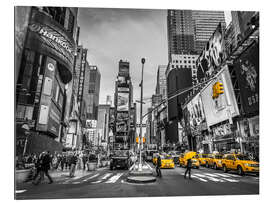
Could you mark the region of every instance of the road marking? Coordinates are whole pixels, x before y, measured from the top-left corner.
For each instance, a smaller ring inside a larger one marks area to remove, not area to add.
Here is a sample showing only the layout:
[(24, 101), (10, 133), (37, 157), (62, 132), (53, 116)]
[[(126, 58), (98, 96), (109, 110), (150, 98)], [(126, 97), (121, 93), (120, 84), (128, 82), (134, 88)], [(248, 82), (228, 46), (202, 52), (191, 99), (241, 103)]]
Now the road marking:
[(104, 180), (108, 178), (108, 177), (112, 175), (112, 173), (109, 173), (105, 174), (102, 178), (102, 180)]
[(100, 173), (98, 173), (82, 181), (84, 182), (94, 178), (100, 175), (98, 174)]
[(236, 175), (228, 173), (226, 174), (232, 177), (238, 177), (239, 178), (241, 176), (237, 175)]
[(81, 182), (74, 182), (71, 184), (79, 184)]
[(114, 176), (113, 176), (106, 182), (104, 183), (114, 183), (124, 174), (122, 173), (118, 173)]
[(223, 177), (228, 178), (231, 177), (225, 174), (215, 173), (217, 175)]
[(210, 180), (216, 182), (224, 182), (224, 180), (218, 179), (210, 175), (213, 175), (211, 174), (204, 174), (206, 175), (199, 174), (195, 174), (201, 177), (205, 177), (204, 178), (206, 177)]
[(18, 193), (22, 193), (28, 190), (17, 190), (14, 192)]
[(239, 182), (239, 180), (232, 179), (226, 178), (221, 178), (224, 180), (231, 182)]
[(202, 178), (195, 176), (198, 174), (191, 175), (192, 178), (196, 178), (204, 182), (208, 182), (208, 181)]
[(98, 183), (99, 183), (103, 180), (97, 180), (99, 181), (91, 182), (95, 184)]

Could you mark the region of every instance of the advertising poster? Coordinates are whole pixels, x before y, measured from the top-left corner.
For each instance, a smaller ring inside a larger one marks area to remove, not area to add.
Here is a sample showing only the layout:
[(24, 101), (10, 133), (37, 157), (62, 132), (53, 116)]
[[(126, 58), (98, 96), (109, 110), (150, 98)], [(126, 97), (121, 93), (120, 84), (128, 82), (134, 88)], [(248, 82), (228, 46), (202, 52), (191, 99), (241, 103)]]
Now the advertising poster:
[(117, 121), (122, 121), (129, 120), (129, 116), (128, 112), (120, 112), (118, 113), (117, 114)]
[(120, 111), (128, 111), (129, 109), (129, 93), (118, 93), (117, 106), (117, 110)]
[(128, 125), (127, 121), (119, 121), (117, 122), (116, 123), (116, 132), (127, 132), (128, 130)]
[(207, 77), (212, 75), (213, 71), (219, 67), (222, 64), (226, 57), (225, 42), (221, 24), (220, 23), (217, 27), (217, 28), (207, 43), (201, 54), (198, 58), (196, 62), (196, 66), (198, 67), (198, 74), (202, 77), (197, 79), (200, 79), (205, 76)]
[[(207, 124), (208, 127), (229, 119), (229, 120), (233, 117), (239, 115), (239, 112), (233, 89), (233, 88), (230, 76), (227, 65), (225, 68), (220, 71), (217, 75), (217, 78), (211, 81), (206, 87), (201, 90), (201, 96)], [(213, 86), (217, 81), (221, 82), (223, 84), (224, 90), (224, 94), (219, 95), (219, 97), (215, 99), (212, 98), (213, 90)]]
[(86, 128), (96, 128), (97, 126), (97, 120), (86, 120)]
[(246, 114), (258, 112), (259, 110), (259, 47), (256, 43), (243, 53), (235, 63), (235, 69), (237, 77), (240, 90), (241, 100), (242, 105), (243, 109)]
[(55, 105), (55, 104), (52, 103), (51, 105), (50, 114), (49, 112), (48, 127), (48, 131), (49, 131), (58, 136), (59, 135), (60, 123), (61, 117), (61, 113)]
[(185, 115), (187, 116), (186, 120), (191, 129), (192, 134), (194, 135), (199, 134), (201, 130), (205, 130), (207, 129), (206, 125), (206, 121), (203, 107), (201, 97), (200, 95), (196, 95), (186, 106), (186, 111)]

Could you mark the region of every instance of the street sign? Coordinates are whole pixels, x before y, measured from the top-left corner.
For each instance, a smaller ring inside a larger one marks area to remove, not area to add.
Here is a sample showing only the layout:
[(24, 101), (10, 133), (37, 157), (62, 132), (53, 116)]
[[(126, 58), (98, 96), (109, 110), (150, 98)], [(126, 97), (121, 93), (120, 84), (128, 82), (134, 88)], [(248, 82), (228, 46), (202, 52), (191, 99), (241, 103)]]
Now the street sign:
[[(142, 127), (146, 128), (147, 125), (144, 123), (143, 122)], [(137, 123), (136, 126), (137, 127), (139, 128), (140, 126), (141, 125)]]

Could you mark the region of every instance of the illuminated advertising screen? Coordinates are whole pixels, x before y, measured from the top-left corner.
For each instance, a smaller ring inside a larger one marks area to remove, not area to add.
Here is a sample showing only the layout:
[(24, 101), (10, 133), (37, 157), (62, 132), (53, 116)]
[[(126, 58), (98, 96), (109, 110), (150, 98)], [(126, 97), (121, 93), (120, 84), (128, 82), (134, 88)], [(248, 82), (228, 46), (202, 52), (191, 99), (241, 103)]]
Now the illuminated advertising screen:
[(117, 121), (116, 124), (116, 132), (127, 132), (128, 130), (128, 121)]
[(254, 113), (259, 111), (259, 48), (258, 44), (254, 44), (254, 45), (244, 52), (238, 59), (235, 63), (235, 69), (237, 77), (240, 90), (241, 100), (242, 106), (245, 113)]
[(117, 104), (117, 110), (120, 111), (128, 111), (129, 109), (129, 93), (118, 93)]
[[(216, 78), (206, 85), (206, 87), (201, 90), (201, 95), (203, 106), (204, 111), (206, 119), (207, 125), (209, 127), (213, 125), (221, 122), (236, 116), (239, 115), (239, 112), (233, 89), (233, 88), (230, 76), (227, 65), (224, 69), (223, 69), (218, 73)], [(219, 95), (219, 97), (215, 99), (212, 98), (213, 92), (213, 88), (214, 84), (218, 81), (223, 84), (224, 90), (224, 94)]]
[(97, 126), (97, 120), (86, 120), (86, 128), (96, 128)]
[(58, 136), (59, 132), (61, 116), (61, 113), (55, 105), (54, 103), (51, 103), (51, 107), (49, 115), (48, 124), (48, 131), (49, 131)]
[(184, 108), (185, 108), (185, 115), (186, 121), (191, 129), (192, 133), (195, 134), (201, 131), (202, 130), (206, 130), (206, 121), (203, 107), (202, 102), (201, 96), (200, 95), (196, 95)]
[(117, 121), (129, 120), (129, 116), (128, 112), (118, 112), (117, 115)]

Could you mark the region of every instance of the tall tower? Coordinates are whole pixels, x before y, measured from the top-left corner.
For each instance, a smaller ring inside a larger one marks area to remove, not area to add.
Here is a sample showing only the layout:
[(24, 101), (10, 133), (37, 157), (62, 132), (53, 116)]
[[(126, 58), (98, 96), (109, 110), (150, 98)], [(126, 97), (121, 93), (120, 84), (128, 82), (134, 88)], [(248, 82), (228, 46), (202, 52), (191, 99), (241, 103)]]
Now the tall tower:
[(192, 17), (194, 22), (195, 36), (195, 51), (199, 54), (200, 54), (206, 44), (216, 29), (220, 22), (224, 30), (226, 25), (225, 22), (225, 18), (224, 11), (209, 11), (193, 10), (192, 13)]

